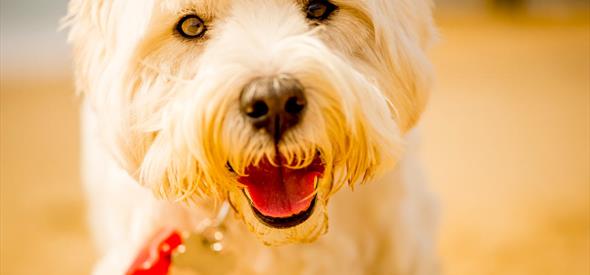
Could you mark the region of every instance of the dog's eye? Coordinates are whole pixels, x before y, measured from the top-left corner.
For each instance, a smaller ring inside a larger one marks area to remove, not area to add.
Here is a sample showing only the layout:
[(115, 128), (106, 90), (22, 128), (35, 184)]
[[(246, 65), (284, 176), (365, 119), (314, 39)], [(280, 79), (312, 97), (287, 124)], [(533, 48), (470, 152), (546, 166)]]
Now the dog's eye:
[(183, 36), (187, 38), (197, 38), (202, 37), (206, 30), (206, 27), (202, 19), (195, 15), (187, 15), (181, 19), (178, 23), (176, 28), (179, 33)]
[(309, 19), (316, 20), (322, 20), (327, 19), (330, 15), (337, 7), (333, 4), (326, 0), (311, 0), (308, 5), (306, 9), (307, 18)]

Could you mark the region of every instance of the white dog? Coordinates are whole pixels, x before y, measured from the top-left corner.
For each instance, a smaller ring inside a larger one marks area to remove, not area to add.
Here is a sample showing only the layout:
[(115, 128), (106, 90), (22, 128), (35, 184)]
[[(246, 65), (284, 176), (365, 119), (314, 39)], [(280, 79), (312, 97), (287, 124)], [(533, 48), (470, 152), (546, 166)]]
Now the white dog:
[[(193, 274), (438, 274), (434, 243), (435, 215), (432, 200), (423, 187), (411, 132), (425, 106), (432, 76), (431, 67), (424, 53), (434, 35), (430, 0), (71, 0), (66, 21), (75, 53), (77, 88), (83, 95), (83, 167), (92, 226), (102, 257), (95, 269), (95, 274), (124, 274), (156, 232), (166, 227), (185, 232), (186, 243), (176, 251), (194, 255), (183, 261), (173, 259), (171, 272), (187, 272)], [(188, 238), (201, 240), (189, 245)]]

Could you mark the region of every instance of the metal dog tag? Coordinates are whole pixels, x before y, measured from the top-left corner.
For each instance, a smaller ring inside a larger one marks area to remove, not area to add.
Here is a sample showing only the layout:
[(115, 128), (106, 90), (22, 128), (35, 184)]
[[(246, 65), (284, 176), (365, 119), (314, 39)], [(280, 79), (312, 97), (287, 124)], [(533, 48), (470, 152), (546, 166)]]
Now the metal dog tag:
[(172, 260), (172, 267), (181, 271), (192, 271), (198, 274), (217, 274), (222, 275), (232, 273), (235, 269), (235, 255), (229, 251), (224, 246), (224, 235), (222, 227), (211, 227), (198, 234), (192, 234), (184, 239), (183, 245), (179, 246)]

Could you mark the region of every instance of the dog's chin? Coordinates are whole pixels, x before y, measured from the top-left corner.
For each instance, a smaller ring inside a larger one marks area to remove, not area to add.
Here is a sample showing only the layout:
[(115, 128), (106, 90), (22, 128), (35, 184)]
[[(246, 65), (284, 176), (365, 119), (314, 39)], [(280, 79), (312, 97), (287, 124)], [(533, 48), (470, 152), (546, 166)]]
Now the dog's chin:
[(295, 243), (307, 243), (312, 242), (327, 232), (328, 227), (327, 206), (327, 200), (320, 198), (320, 194), (313, 200), (310, 208), (302, 213), (290, 217), (282, 218), (269, 217), (259, 213), (251, 204), (246, 196), (241, 192), (231, 192), (230, 197), (232, 203), (237, 211), (237, 215), (241, 218), (246, 225), (249, 231), (253, 232), (257, 237), (261, 241), (266, 245), (273, 246)]
[(281, 164), (280, 160), (274, 162), (264, 159), (259, 163), (246, 168), (245, 175), (238, 178), (239, 183), (244, 187), (240, 191), (230, 192), (230, 199), (248, 227), (253, 232), (267, 245), (277, 245), (289, 243), (312, 242), (325, 232), (327, 228), (326, 206), (329, 187), (329, 179), (323, 179), (324, 167), (320, 157), (316, 157), (310, 164), (303, 167), (290, 168)]

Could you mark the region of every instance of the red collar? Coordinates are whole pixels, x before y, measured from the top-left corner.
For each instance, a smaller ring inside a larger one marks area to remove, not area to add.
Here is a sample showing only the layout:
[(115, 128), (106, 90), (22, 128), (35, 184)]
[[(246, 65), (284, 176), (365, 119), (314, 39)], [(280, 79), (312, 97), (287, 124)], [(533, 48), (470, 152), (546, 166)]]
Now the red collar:
[(172, 255), (183, 242), (181, 235), (175, 229), (162, 229), (154, 235), (140, 251), (138, 255), (128, 270), (126, 275), (167, 275), (172, 261)]

